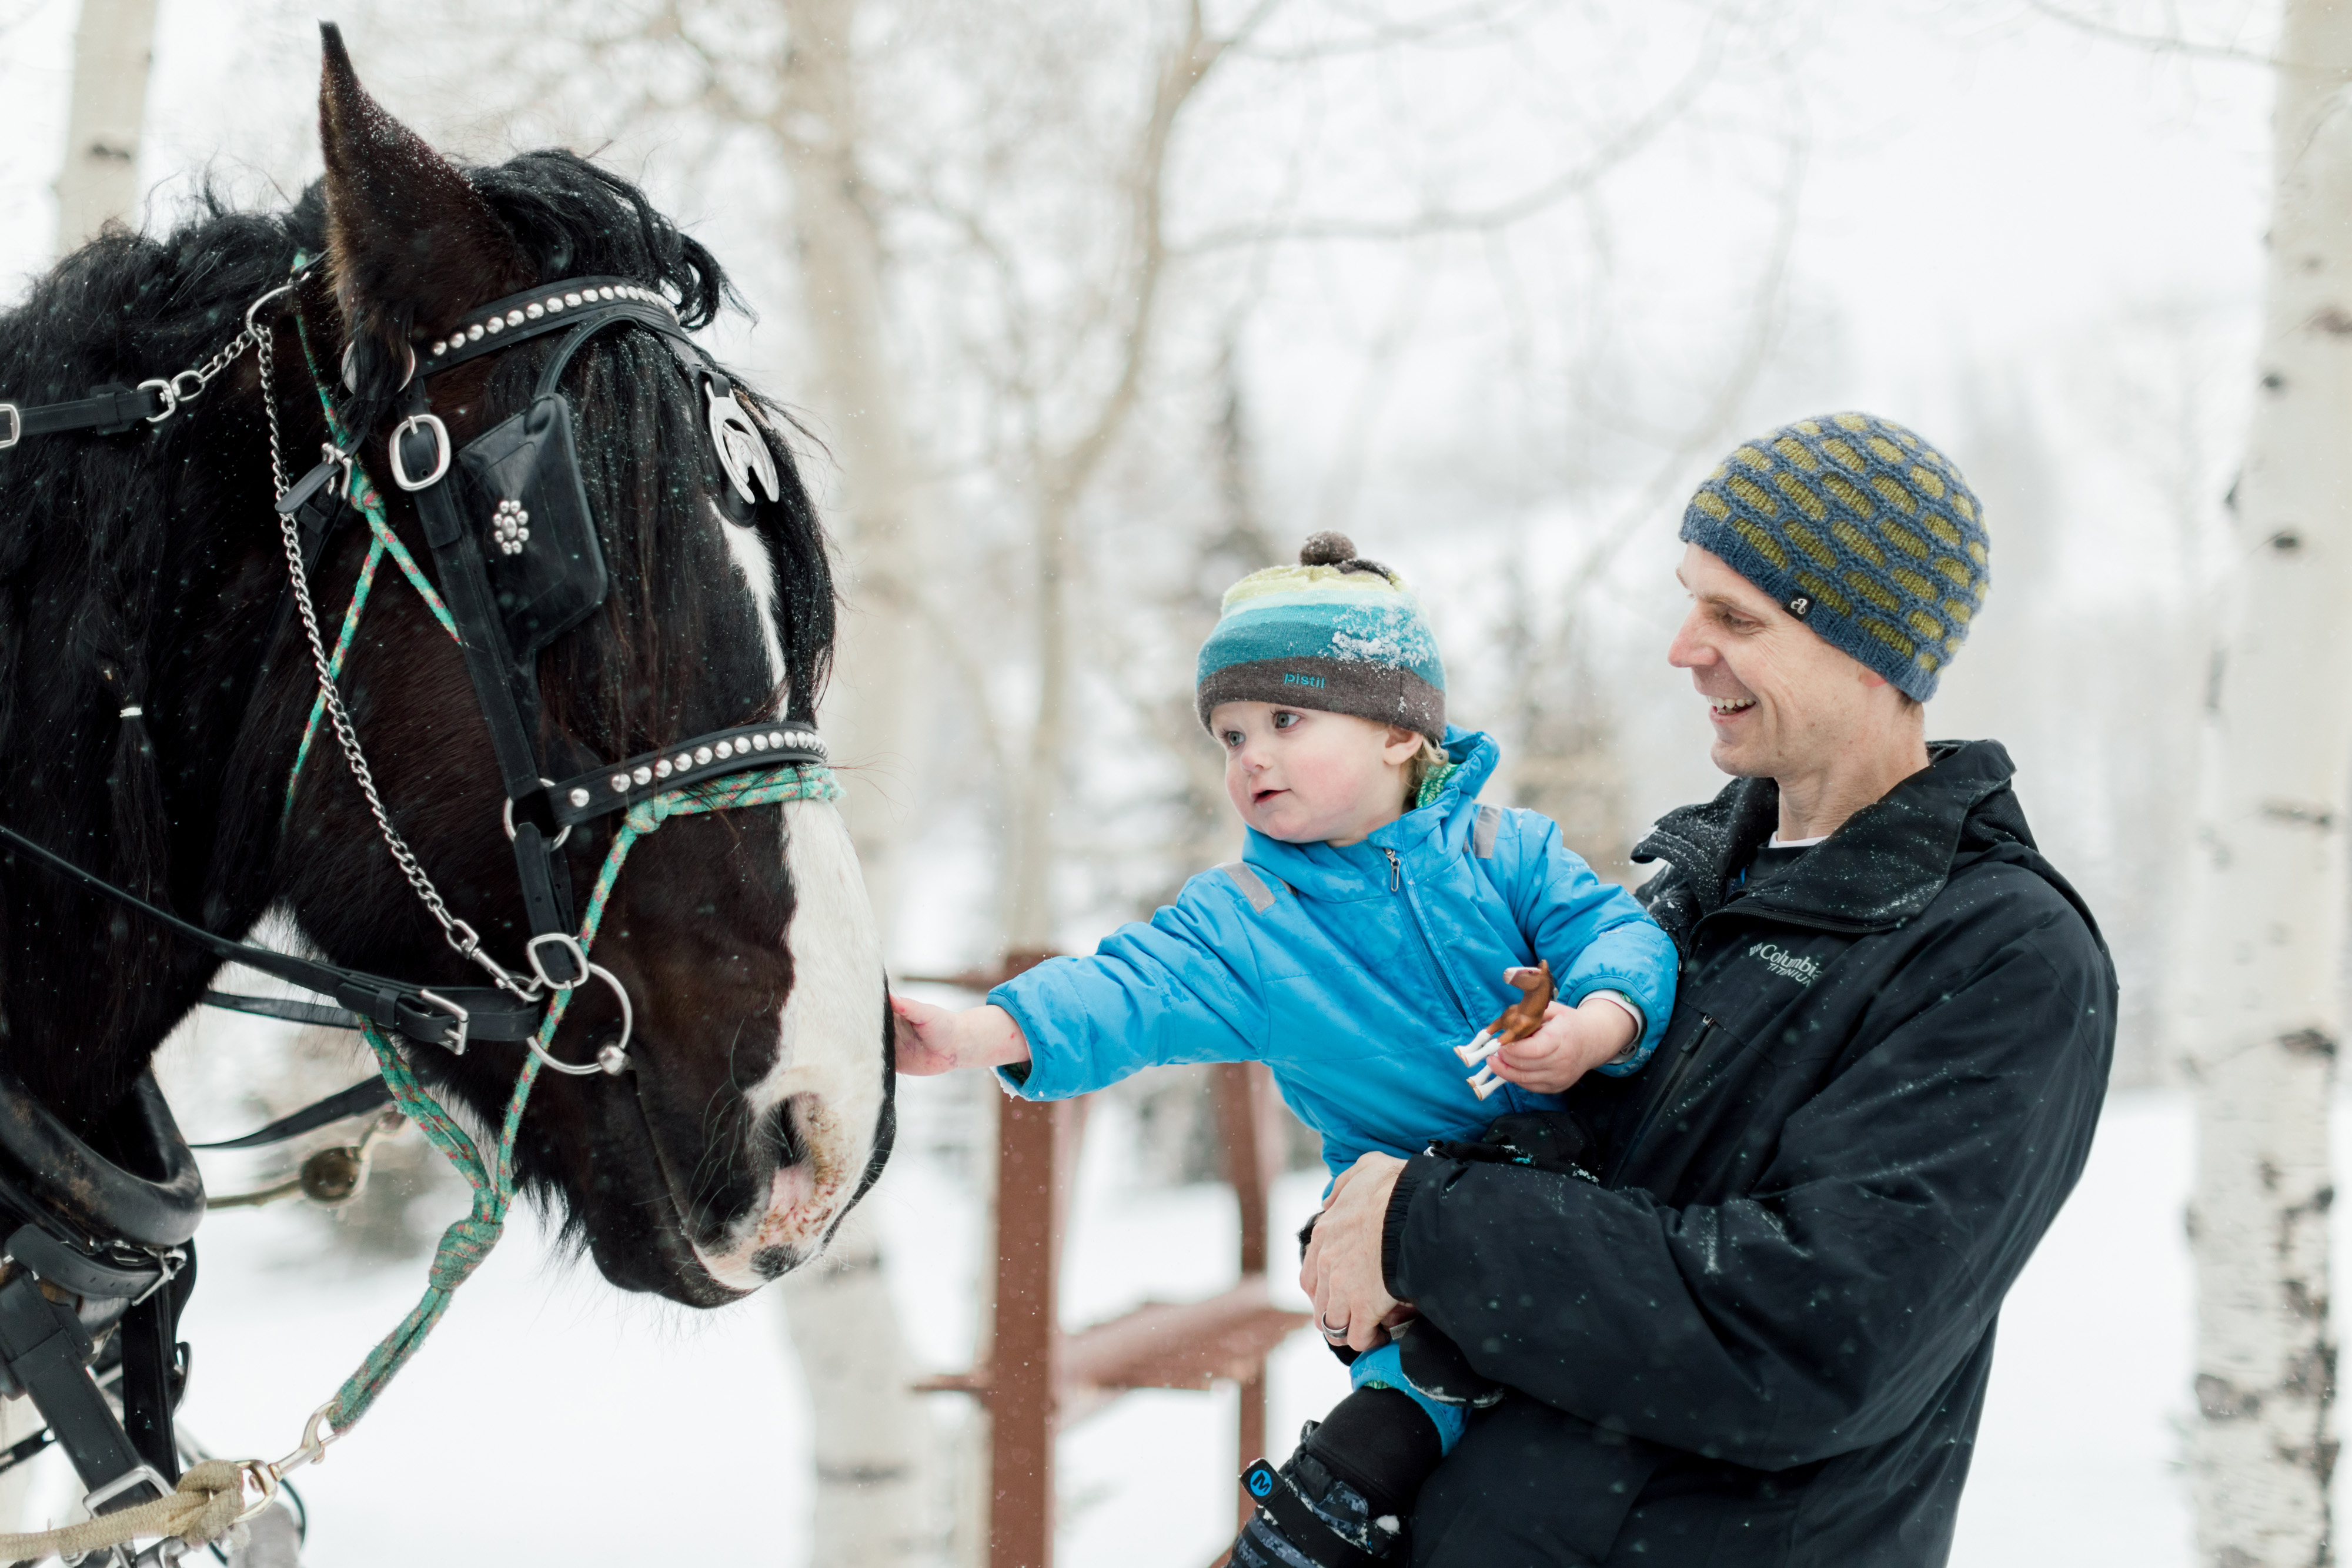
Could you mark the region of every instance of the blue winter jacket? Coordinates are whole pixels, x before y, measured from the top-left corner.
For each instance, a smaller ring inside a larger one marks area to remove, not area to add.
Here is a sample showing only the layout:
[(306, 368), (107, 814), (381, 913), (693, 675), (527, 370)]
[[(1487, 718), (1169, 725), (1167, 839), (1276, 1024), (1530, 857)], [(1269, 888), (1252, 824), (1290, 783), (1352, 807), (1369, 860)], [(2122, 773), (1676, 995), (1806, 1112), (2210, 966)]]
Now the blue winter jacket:
[(1192, 877), (1175, 904), (1109, 935), (1093, 956), (1050, 959), (992, 990), (988, 999), (1013, 1016), (1030, 1045), (1031, 1061), (1002, 1074), (1013, 1091), (1031, 1100), (1057, 1100), (1103, 1088), (1150, 1065), (1224, 1061), (1266, 1061), (1293, 1113), (1321, 1135), (1324, 1157), (1336, 1175), (1370, 1149), (1410, 1158), (1433, 1139), (1472, 1137), (1505, 1113), (1559, 1107), (1560, 1099), (1507, 1086), (1482, 1103), (1465, 1083), (1470, 1071), (1454, 1052), (1521, 994), (1503, 979), (1505, 968), (1548, 958), (1564, 1002), (1612, 989), (1634, 1000), (1647, 1022), (1637, 1056), (1603, 1072), (1633, 1073), (1654, 1047), (1671, 1014), (1677, 962), (1675, 947), (1625, 890), (1600, 880), (1540, 813), (1476, 803), (1499, 752), (1486, 735), (1448, 727), (1445, 749), (1459, 765), (1437, 799), (1348, 848), (1283, 842), (1249, 831), (1244, 863)]

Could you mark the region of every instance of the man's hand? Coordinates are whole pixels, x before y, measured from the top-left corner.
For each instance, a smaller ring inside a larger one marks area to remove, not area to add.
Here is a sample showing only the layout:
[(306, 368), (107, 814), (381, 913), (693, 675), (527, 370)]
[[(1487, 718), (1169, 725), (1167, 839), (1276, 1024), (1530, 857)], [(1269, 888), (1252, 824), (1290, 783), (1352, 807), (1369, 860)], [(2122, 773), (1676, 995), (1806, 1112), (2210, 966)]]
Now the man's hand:
[(1612, 999), (1595, 994), (1573, 1009), (1555, 1000), (1546, 1010), (1544, 1023), (1534, 1034), (1503, 1047), (1492, 1060), (1496, 1075), (1535, 1093), (1561, 1093), (1593, 1068), (1612, 1061), (1635, 1041), (1637, 1030), (1633, 1014)]
[(1388, 1293), (1382, 1273), (1383, 1231), (1389, 1203), (1405, 1163), (1383, 1153), (1366, 1153), (1339, 1178), (1316, 1223), (1301, 1268), (1300, 1285), (1313, 1299), (1318, 1328), (1332, 1343), (1345, 1343), (1359, 1352), (1372, 1350), (1388, 1341), (1388, 1329), (1414, 1316), (1412, 1309)]
[(934, 1075), (961, 1068), (994, 1068), (1030, 1060), (1027, 1041), (1010, 1014), (992, 1005), (958, 1012), (894, 994), (889, 1000), (895, 1017), (894, 1036), (897, 1071), (912, 1076)]

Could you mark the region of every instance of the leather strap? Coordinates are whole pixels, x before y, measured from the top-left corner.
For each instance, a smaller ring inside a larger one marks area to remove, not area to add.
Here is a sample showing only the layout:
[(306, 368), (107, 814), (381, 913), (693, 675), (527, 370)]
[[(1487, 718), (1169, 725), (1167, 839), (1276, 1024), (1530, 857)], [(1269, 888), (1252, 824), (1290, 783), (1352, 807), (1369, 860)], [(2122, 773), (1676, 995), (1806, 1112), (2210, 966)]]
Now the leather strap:
[(244, 1135), (233, 1139), (190, 1145), (202, 1150), (244, 1150), (275, 1145), (333, 1123), (374, 1112), (393, 1103), (392, 1092), (385, 1081), (379, 1076), (365, 1080)]
[(138, 912), (207, 951), (332, 998), (355, 1015), (418, 1043), (439, 1045), (461, 1053), (468, 1040), (522, 1041), (536, 1033), (541, 1016), (541, 1003), (523, 1000), (494, 987), (424, 987), (236, 941), (201, 927), (116, 886), (10, 828), (0, 826), (0, 843), (115, 902)]
[(109, 434), (128, 431), (140, 422), (159, 417), (168, 410), (163, 393), (152, 387), (133, 389), (115, 383), (92, 389), (88, 397), (68, 402), (27, 407), (0, 401), (0, 450), (5, 450), (27, 436), (86, 430)]
[[(461, 650), (501, 776), (502, 790), (514, 808), (513, 850), (530, 936), (570, 935), (573, 928), (568, 884), (558, 889), (558, 855), (531, 807), (542, 807), (545, 797), (535, 746), (509, 675), (509, 659), (486, 566), (459, 511), (457, 486), (446, 476), (414, 494), (442, 592), (458, 632)], [(411, 472), (430, 472), (434, 434), (412, 428), (405, 440), (423, 443)], [(421, 384), (412, 389), (407, 412), (422, 415), (429, 406)], [(586, 976), (561, 975), (551, 978), (576, 982)]]

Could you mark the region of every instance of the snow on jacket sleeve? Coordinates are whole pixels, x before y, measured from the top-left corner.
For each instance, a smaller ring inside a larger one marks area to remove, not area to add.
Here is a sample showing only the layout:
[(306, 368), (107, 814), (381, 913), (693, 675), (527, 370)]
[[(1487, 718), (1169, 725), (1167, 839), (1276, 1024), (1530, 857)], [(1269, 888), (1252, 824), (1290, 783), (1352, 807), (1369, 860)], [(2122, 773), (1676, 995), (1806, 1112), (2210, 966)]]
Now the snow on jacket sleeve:
[(2099, 956), (2088, 940), (2050, 940), (2047, 925), (1995, 951), (1963, 988), (1891, 1030), (1790, 1118), (1776, 1155), (1748, 1197), (1673, 1209), (1641, 1189), (1613, 1190), (1565, 1176), (1421, 1157), (1409, 1165), (1389, 1218), (1389, 1285), (1461, 1346), (1479, 1371), (1574, 1416), (1682, 1450), (1776, 1471), (1885, 1441), (1906, 1429), (1982, 1336), (2079, 1171), (2105, 1078), (2099, 1030), (2107, 998)]
[(1111, 933), (1092, 956), (1050, 958), (991, 991), (987, 1000), (1012, 1014), (1032, 1051), (1026, 1070), (1000, 1070), (1004, 1085), (1028, 1100), (1057, 1100), (1092, 1092), (1152, 1065), (1258, 1059), (1268, 1022), (1263, 988), (1246, 920), (1256, 918), (1223, 871), (1212, 871), (1189, 881), (1175, 904), (1159, 909), (1149, 923), (1130, 923)]
[(1538, 956), (1550, 959), (1559, 998), (1573, 1007), (1597, 991), (1612, 990), (1627, 996), (1641, 1009), (1644, 1025), (1636, 1052), (1627, 1061), (1598, 1070), (1618, 1077), (1638, 1071), (1663, 1039), (1672, 1009), (1679, 959), (1673, 942), (1625, 889), (1601, 880), (1562, 841), (1556, 822), (1538, 812), (1511, 811), (1517, 823), (1518, 866), (1510, 895), (1514, 915)]

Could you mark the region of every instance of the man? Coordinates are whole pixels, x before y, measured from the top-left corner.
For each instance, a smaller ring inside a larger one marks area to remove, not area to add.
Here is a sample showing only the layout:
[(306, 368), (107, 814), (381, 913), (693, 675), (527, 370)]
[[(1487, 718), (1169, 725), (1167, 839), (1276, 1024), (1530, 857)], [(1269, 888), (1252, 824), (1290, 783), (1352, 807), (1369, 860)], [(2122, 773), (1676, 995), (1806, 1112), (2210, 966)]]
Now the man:
[(2035, 848), (1997, 743), (1926, 743), (1923, 707), (1981, 603), (1988, 554), (1979, 506), (1953, 466), (1916, 435), (1882, 419), (1848, 413), (1798, 423), (1738, 449), (1685, 512), (1681, 579), (1694, 602), (1668, 653), (1711, 706), (1714, 762), (1736, 780), (1712, 802), (1671, 812), (1634, 852), (1666, 864), (1641, 894), (1684, 954), (1671, 1030), (1642, 1074), (1576, 1085), (1568, 1113), (1499, 1124), (1488, 1147), (1435, 1149), (1409, 1162), (1368, 1154), (1342, 1178), (1317, 1228), (1301, 1278), (1324, 1322), (1361, 1349), (1406, 1302), (1508, 1394), (1482, 1412), (1420, 1493), (1410, 1525), (1420, 1568), (1514, 1564), (1937, 1564), (1945, 1560), (1988, 1378), (1999, 1305), (2082, 1170), (2105, 1090), (2115, 1026), (2115, 972), (2088, 910)]

